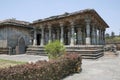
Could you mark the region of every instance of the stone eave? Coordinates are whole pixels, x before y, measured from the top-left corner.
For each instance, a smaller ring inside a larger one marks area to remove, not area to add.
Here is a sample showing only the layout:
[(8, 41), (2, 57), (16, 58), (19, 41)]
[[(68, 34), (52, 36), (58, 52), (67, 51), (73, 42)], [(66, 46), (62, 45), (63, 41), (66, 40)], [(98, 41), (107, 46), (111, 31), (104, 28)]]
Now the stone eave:
[(34, 28), (28, 25), (19, 24), (11, 23), (0, 23), (0, 26), (13, 26), (26, 28), (32, 29)]
[(32, 30), (33, 27), (29, 25), (30, 23), (29, 22), (21, 21), (13, 19), (5, 19), (7, 20), (0, 21), (0, 26), (8, 26), (9, 25), (18, 27), (31, 28)]
[(73, 16), (87, 13), (90, 14), (96, 14), (96, 15), (102, 23), (103, 24), (107, 27), (105, 28), (109, 28), (108, 24), (104, 21), (94, 9), (84, 9), (86, 10), (82, 10), (71, 13), (67, 13), (67, 12), (61, 15), (53, 16), (43, 19), (38, 19), (40, 20), (32, 21), (34, 22), (30, 24), (32, 25), (45, 22), (57, 20), (70, 17), (71, 16)]
[(50, 21), (59, 19), (68, 17), (73, 16), (84, 13), (88, 12), (94, 9), (84, 9), (86, 10), (75, 11), (77, 12), (69, 13), (65, 12), (64, 14), (60, 15), (52, 16), (47, 18), (41, 19), (35, 21), (34, 20), (32, 24), (40, 23)]
[(108, 24), (107, 24), (101, 16), (94, 10), (93, 13), (95, 13), (102, 22), (106, 27), (107, 28), (109, 28)]

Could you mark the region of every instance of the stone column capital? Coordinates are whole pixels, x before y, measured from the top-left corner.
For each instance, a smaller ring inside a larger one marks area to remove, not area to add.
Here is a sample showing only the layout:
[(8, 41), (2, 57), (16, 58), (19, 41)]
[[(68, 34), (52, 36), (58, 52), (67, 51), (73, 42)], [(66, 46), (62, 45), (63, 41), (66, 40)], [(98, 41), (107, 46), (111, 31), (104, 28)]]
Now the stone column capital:
[(71, 26), (72, 27), (73, 27), (75, 23), (75, 20), (71, 20), (69, 21)]
[(40, 29), (44, 29), (43, 25), (40, 25)]
[(48, 27), (51, 27), (53, 25), (51, 24), (47, 24)]
[(59, 24), (62, 25), (65, 23), (61, 21), (60, 20)]
[(76, 28), (79, 30), (81, 30), (81, 27)]
[(92, 26), (95, 27), (96, 23), (91, 23)]
[(91, 20), (89, 19), (85, 19), (85, 22), (88, 24), (90, 24)]

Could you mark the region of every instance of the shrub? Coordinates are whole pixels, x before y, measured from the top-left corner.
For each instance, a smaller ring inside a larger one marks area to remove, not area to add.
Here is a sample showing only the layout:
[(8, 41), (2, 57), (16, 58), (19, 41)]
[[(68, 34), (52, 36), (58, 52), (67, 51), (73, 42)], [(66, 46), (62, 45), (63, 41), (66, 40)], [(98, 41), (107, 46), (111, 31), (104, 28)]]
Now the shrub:
[(65, 47), (64, 46), (60, 41), (56, 40), (56, 41), (51, 42), (46, 45), (45, 46), (45, 50), (47, 54), (50, 59), (55, 59), (61, 56), (65, 53)]
[(0, 80), (60, 80), (65, 77), (71, 74), (78, 72), (80, 72), (81, 68), (81, 56), (80, 56), (77, 54), (68, 54), (63, 57), (61, 57), (61, 58), (54, 61), (39, 61), (35, 63), (20, 65), (16, 66), (3, 69), (0, 69)]

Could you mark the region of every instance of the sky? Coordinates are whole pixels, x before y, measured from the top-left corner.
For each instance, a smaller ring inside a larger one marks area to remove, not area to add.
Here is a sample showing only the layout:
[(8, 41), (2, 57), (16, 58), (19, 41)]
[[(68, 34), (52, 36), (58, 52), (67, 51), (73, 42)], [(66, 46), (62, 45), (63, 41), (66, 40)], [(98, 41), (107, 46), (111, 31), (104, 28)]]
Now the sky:
[(51, 16), (63, 14), (63, 13), (68, 12), (70, 13), (73, 12), (86, 9), (95, 9), (97, 12), (104, 20), (109, 26), (110, 28), (107, 29), (106, 32), (107, 33), (115, 32), (116, 35), (120, 34), (120, 0), (0, 0), (0, 21), (3, 20), (7, 19), (16, 18), (17, 20), (21, 20), (31, 22), (39, 19), (43, 19)]

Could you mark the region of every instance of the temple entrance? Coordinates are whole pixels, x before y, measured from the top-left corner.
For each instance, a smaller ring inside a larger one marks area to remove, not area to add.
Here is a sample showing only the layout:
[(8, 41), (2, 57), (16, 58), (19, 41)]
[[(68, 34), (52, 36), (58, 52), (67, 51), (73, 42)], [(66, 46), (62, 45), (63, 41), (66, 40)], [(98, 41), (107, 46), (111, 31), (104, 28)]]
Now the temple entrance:
[(24, 54), (25, 52), (25, 42), (23, 37), (21, 37), (18, 41), (18, 46), (16, 46), (16, 54)]
[(37, 34), (37, 45), (40, 45), (41, 35), (42, 34)]

